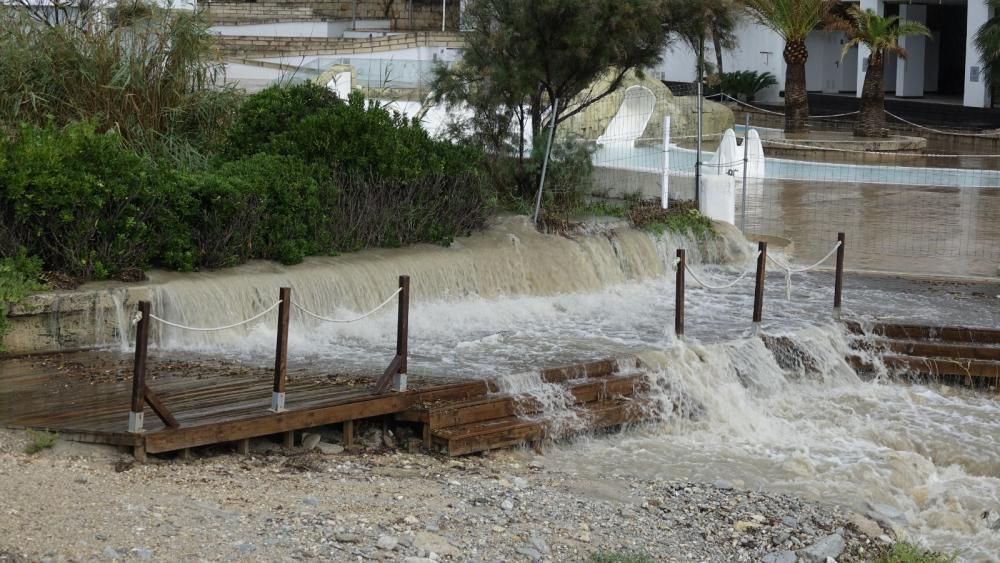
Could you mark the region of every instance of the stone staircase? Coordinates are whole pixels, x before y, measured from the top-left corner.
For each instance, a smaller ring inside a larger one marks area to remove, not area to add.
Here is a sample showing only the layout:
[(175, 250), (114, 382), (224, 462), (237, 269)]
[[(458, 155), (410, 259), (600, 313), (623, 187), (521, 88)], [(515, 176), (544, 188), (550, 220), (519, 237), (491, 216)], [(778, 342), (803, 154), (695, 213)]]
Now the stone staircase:
[[(501, 393), (496, 381), (489, 381), (483, 392), (460, 401), (437, 401), (416, 405), (396, 416), (397, 420), (422, 424), (425, 447), (455, 456), (500, 448), (539, 443), (544, 438), (556, 438), (643, 420), (649, 413), (647, 402), (636, 395), (647, 388), (645, 379), (634, 360), (624, 370), (618, 361), (605, 360), (560, 368), (544, 370), (540, 373), (540, 381), (560, 386), (571, 400), (570, 412), (547, 412), (542, 402), (534, 395)], [(571, 424), (565, 421), (567, 415), (572, 418)]]

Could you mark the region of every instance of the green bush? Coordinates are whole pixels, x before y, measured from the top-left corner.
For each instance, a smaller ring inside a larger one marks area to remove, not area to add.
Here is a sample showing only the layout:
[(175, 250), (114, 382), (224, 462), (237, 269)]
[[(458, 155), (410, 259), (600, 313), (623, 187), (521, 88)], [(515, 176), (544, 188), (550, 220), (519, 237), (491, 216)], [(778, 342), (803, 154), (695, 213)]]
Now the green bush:
[(249, 97), (241, 107), (223, 151), (229, 158), (238, 158), (257, 153), (266, 153), (298, 157), (310, 164), (337, 173), (357, 174), (383, 178), (410, 179), (443, 174), (462, 174), (475, 169), (480, 157), (476, 150), (434, 139), (418, 124), (373, 102), (366, 102), (361, 92), (352, 92), (348, 101), (340, 101), (315, 84), (304, 83), (291, 86), (273, 86)]
[(779, 84), (773, 74), (766, 72), (761, 73), (757, 71), (737, 71), (722, 74), (719, 87), (725, 93), (744, 101), (753, 101), (756, 94), (760, 91), (768, 87)]
[(26, 247), (28, 253), (39, 256), (49, 270), (58, 270), (79, 279), (104, 279), (130, 268), (146, 266), (158, 235), (151, 226), (167, 199), (154, 189), (154, 165), (150, 160), (125, 147), (121, 136), (114, 132), (98, 133), (90, 123), (76, 123), (64, 128), (23, 126), (15, 140), (6, 145), (0, 156), (0, 213), (8, 235)]
[(306, 255), (329, 251), (329, 238), (324, 231), (329, 222), (329, 201), (337, 195), (332, 183), (317, 183), (314, 170), (295, 158), (258, 154), (247, 158), (218, 164), (206, 169), (182, 169), (174, 172), (171, 179), (172, 207), (161, 225), (161, 231), (168, 235), (161, 253), (163, 265), (174, 269), (189, 270), (198, 267), (218, 268), (240, 264), (252, 258), (271, 259), (290, 264), (301, 262)]
[(38, 281), (41, 275), (42, 265), (41, 260), (35, 257), (28, 257), (22, 249), (14, 255), (0, 259), (0, 352), (4, 351), (2, 339), (9, 329), (7, 322), (7, 310), (9, 305), (17, 303), (32, 292), (40, 290), (44, 286)]

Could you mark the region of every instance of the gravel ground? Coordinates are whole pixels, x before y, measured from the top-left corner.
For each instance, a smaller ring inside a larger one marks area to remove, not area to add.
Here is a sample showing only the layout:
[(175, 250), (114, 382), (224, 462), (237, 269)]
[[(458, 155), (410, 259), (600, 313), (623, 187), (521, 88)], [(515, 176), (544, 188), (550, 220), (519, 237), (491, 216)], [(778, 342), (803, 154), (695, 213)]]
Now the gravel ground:
[[(0, 430), (0, 561), (100, 561), (115, 560), (199, 561), (372, 560), (405, 561), (572, 561), (589, 559), (594, 553), (631, 552), (664, 561), (827, 561), (827, 555), (842, 561), (866, 560), (890, 541), (875, 522), (825, 506), (782, 495), (745, 490), (723, 483), (654, 482), (614, 476), (597, 481), (581, 480), (545, 468), (545, 457), (521, 450), (457, 459), (399, 452), (382, 447), (327, 455), (319, 451), (282, 453), (277, 446), (257, 440), (249, 457), (219, 449), (197, 452), (191, 461), (155, 460), (140, 466), (112, 448), (62, 442), (34, 456), (23, 452), (29, 440), (25, 432)], [(334, 444), (323, 444), (327, 452), (341, 450)]]

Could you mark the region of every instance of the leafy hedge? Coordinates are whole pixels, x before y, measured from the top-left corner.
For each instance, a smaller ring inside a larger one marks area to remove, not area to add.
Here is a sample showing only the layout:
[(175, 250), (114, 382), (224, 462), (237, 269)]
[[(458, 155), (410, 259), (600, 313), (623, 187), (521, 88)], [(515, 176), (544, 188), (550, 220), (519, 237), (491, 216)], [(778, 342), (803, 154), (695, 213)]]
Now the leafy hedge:
[(62, 272), (81, 281), (113, 277), (151, 267), (187, 270), (233, 266), (251, 259), (270, 259), (293, 265), (309, 255), (422, 242), (446, 242), (481, 226), (493, 210), (494, 200), (476, 169), (480, 157), (474, 150), (432, 139), (419, 125), (355, 96), (346, 103), (321, 86), (306, 84), (272, 88), (248, 97), (216, 152), (185, 165), (135, 152), (116, 131), (98, 131), (93, 124), (77, 122), (64, 127), (23, 125), (15, 136), (0, 147), (0, 253), (7, 255), (21, 248), (43, 260), (46, 269)]

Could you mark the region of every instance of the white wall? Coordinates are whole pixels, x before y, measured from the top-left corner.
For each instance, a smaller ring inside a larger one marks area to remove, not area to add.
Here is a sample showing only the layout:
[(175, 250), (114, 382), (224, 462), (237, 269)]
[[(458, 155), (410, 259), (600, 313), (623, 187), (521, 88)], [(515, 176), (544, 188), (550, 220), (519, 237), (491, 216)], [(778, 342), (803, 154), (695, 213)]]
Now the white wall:
[[(777, 34), (765, 27), (744, 19), (738, 26), (736, 32), (738, 44), (736, 49), (724, 51), (723, 56), (724, 71), (729, 72), (739, 70), (755, 70), (759, 72), (769, 72), (776, 76), (779, 85), (764, 90), (757, 95), (757, 99), (763, 101), (776, 101), (780, 99), (778, 95), (784, 84), (785, 66), (782, 56), (784, 42)], [(665, 80), (683, 82), (693, 82), (696, 77), (696, 55), (683, 41), (676, 41), (672, 46), (664, 51), (664, 61), (653, 70), (662, 73)], [(706, 59), (712, 63), (716, 58), (709, 39), (706, 43)]]
[[(986, 5), (985, 0), (968, 0), (968, 6), (966, 36), (965, 73), (964, 97), (963, 102), (965, 106), (976, 107), (990, 107), (990, 96), (982, 75), (982, 61), (974, 42), (975, 35), (981, 25), (991, 17), (992, 10)], [(978, 79), (973, 82), (973, 66), (978, 69)]]

